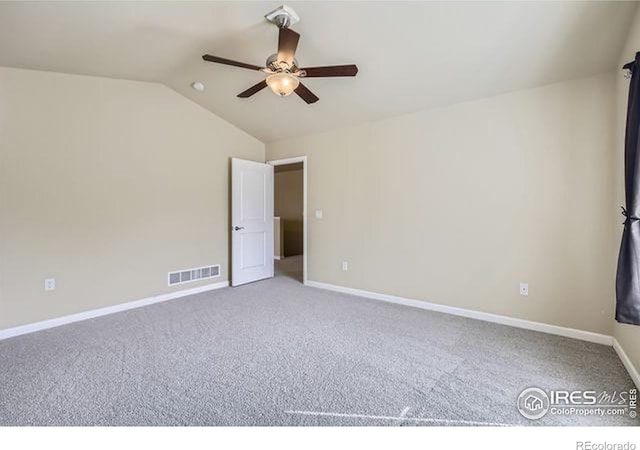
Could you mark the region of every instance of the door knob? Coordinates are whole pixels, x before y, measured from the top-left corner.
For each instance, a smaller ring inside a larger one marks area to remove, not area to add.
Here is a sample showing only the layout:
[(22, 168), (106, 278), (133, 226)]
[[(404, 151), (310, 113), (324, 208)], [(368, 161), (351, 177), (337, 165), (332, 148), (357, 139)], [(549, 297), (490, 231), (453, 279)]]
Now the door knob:
[(241, 227), (235, 226), (234, 229), (236, 231), (243, 230), (244, 228), (245, 227)]

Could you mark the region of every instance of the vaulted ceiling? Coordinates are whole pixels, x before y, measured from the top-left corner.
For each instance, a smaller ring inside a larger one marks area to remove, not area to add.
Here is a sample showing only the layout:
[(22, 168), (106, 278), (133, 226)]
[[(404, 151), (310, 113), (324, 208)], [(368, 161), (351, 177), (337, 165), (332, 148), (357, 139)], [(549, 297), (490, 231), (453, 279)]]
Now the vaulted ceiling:
[[(306, 134), (420, 110), (614, 70), (636, 6), (631, 2), (342, 2), (287, 2), (302, 18), (293, 28), (301, 34), (297, 57), (302, 66), (356, 63), (361, 71), (355, 78), (309, 79), (304, 82), (321, 100), (309, 106), (296, 96), (278, 98), (267, 89), (246, 100), (235, 95), (264, 78), (263, 73), (203, 62), (200, 55), (208, 53), (261, 66), (277, 47), (277, 28), (262, 17), (283, 2), (0, 2), (0, 65), (4, 66), (161, 82), (265, 142)], [(189, 85), (198, 79), (207, 85), (204, 93), (195, 92)]]

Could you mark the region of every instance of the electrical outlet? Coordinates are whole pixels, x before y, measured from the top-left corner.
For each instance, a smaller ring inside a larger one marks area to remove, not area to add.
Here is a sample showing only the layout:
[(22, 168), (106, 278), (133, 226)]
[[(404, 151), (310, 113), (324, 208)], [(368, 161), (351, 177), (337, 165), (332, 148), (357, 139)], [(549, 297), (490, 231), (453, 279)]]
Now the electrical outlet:
[(348, 271), (348, 263), (347, 261), (343, 261), (342, 264), (342, 270), (344, 271)]
[(50, 291), (55, 290), (56, 285), (56, 281), (55, 278), (46, 278), (44, 282), (44, 287), (45, 291)]
[(528, 283), (520, 283), (520, 287), (519, 289), (520, 295), (527, 296), (528, 296), (529, 290), (529, 288)]

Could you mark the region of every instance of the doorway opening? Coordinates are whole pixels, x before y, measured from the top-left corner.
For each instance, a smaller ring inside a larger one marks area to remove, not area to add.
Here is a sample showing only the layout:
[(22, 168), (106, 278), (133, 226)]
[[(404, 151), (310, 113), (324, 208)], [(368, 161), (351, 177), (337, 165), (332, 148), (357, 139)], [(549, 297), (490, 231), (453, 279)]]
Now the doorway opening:
[(267, 162), (274, 166), (274, 250), (275, 276), (286, 277), (305, 284), (307, 279), (307, 253), (306, 198), (307, 194), (306, 183), (306, 157), (297, 157)]

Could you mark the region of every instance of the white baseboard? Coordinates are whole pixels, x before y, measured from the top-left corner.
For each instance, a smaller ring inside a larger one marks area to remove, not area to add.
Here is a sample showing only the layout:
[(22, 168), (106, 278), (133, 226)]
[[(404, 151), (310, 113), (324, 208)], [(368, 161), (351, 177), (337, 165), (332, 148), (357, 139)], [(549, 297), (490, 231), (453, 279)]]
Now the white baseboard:
[(276, 260), (280, 260), (284, 259), (284, 258), (280, 256), (275, 256), (274, 254), (274, 259)]
[(635, 384), (637, 388), (640, 388), (640, 374), (638, 370), (634, 365), (620, 344), (617, 339), (613, 338), (613, 347), (626, 369)]
[(324, 289), (382, 301), (460, 316), (490, 322), (572, 338), (605, 345), (613, 346), (613, 338), (607, 335), (581, 330), (505, 316), (449, 306), (413, 299), (384, 294), (313, 281), (306, 281), (308, 286)]
[(199, 293), (222, 288), (230, 286), (228, 281), (220, 282), (183, 290), (168, 293), (133, 301), (65, 316), (1, 330), (0, 331), (0, 340), (55, 327), (71, 323), (115, 313), (171, 300)]

